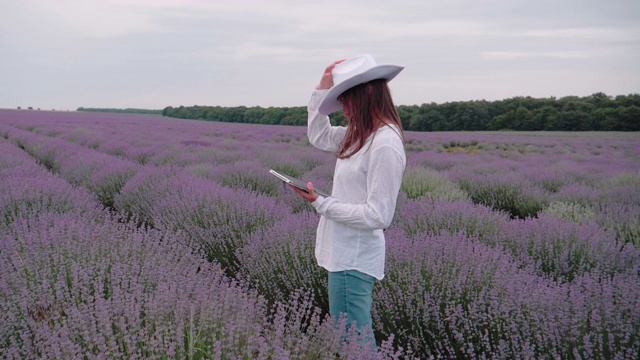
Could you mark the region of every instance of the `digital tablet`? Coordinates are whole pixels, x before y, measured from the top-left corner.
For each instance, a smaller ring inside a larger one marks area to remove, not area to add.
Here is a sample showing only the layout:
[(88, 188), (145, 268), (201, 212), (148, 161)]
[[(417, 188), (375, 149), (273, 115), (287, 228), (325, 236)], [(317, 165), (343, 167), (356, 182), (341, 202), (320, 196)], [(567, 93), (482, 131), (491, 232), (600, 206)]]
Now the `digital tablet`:
[[(292, 185), (306, 192), (308, 192), (307, 186), (307, 182), (305, 182), (297, 178), (293, 177), (289, 175), (283, 174), (271, 169), (270, 172), (272, 174), (284, 182)], [(314, 188), (314, 192), (317, 194), (326, 197), (331, 196), (326, 193)]]

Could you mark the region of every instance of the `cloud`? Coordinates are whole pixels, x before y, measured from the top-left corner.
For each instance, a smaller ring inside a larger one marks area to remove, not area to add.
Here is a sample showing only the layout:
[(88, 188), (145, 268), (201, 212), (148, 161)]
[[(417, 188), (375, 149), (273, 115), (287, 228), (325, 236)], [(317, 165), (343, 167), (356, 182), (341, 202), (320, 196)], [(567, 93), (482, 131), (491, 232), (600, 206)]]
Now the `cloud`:
[(248, 60), (252, 58), (261, 58), (278, 59), (286, 62), (297, 61), (303, 61), (314, 57), (314, 52), (310, 50), (306, 49), (284, 46), (273, 46), (252, 42), (245, 42), (236, 46), (233, 52), (235, 58), (241, 60)]
[(526, 31), (518, 35), (525, 37), (549, 38), (556, 39), (592, 40), (611, 41), (619, 42), (624, 41), (636, 41), (640, 40), (640, 27), (636, 26), (624, 26), (622, 27), (587, 27), (569, 28), (547, 29), (539, 29)]
[(4, 1), (0, 9), (0, 106), (14, 106), (28, 102), (39, 107), (71, 108), (90, 105), (159, 108), (172, 104), (295, 106), (305, 103), (308, 92), (330, 61), (364, 52), (372, 53), (378, 61), (407, 65), (406, 71), (391, 84), (399, 103), (414, 104), (423, 102), (507, 97), (511, 94), (527, 95), (571, 93), (580, 94), (593, 90), (616, 94), (638, 91), (639, 78), (640, 4), (637, 0), (618, 0), (611, 2), (572, 0), (555, 1), (493, 0), (450, 0), (438, 2), (417, 0), (329, 0), (320, 2), (311, 0), (31, 0), (27, 1)]
[[(8, 12), (4, 22), (3, 30), (29, 41), (41, 43), (69, 39), (76, 40), (86, 38), (105, 38), (121, 36), (135, 33), (161, 30), (161, 25), (153, 22), (151, 14), (139, 8), (131, 7), (105, 2), (60, 0), (62, 1), (28, 1), (15, 3), (3, 10)], [(14, 30), (18, 28), (24, 30), (19, 32)]]
[(569, 59), (586, 59), (606, 55), (608, 52), (601, 50), (578, 50), (574, 51), (546, 51), (540, 52), (518, 51), (484, 51), (480, 53), (481, 57), (487, 60), (519, 60), (527, 58), (546, 58)]

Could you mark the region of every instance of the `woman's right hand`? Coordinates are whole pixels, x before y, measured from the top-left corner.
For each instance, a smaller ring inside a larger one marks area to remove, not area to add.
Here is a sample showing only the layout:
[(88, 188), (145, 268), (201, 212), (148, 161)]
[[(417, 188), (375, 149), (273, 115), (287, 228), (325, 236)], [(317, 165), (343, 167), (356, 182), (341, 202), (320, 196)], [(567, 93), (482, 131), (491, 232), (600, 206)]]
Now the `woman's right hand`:
[(328, 66), (327, 67), (324, 72), (322, 76), (319, 85), (315, 87), (318, 90), (322, 90), (329, 89), (334, 86), (332, 71), (335, 66), (340, 63), (346, 60), (347, 59), (342, 59), (334, 62)]
[(307, 192), (296, 187), (292, 185), (288, 185), (294, 190), (301, 196), (310, 203), (311, 203), (315, 202), (318, 198), (318, 196), (314, 191), (313, 183), (309, 182), (307, 184)]

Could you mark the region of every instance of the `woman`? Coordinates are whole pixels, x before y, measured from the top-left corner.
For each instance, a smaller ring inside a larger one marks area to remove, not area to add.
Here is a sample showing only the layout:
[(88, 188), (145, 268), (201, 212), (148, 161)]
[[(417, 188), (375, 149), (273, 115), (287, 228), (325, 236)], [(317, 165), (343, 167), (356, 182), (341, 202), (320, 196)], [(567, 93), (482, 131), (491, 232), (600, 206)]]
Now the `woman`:
[[(338, 158), (335, 167), (332, 192), (330, 197), (319, 196), (314, 192), (312, 183), (308, 183), (308, 192), (294, 188), (304, 199), (310, 202), (321, 216), (318, 226), (315, 253), (319, 265), (328, 270), (328, 285), (330, 312), (336, 320), (345, 312), (349, 323), (357, 322), (358, 330), (372, 325), (371, 312), (373, 286), (375, 279), (381, 280), (384, 276), (385, 244), (383, 229), (387, 228), (392, 221), (406, 163), (402, 126), (391, 97), (387, 82), (395, 77), (404, 67), (395, 65), (378, 65), (370, 55), (364, 55), (345, 60), (336, 61), (328, 66), (311, 97), (308, 107), (308, 137), (312, 145), (321, 150), (335, 152)], [(348, 120), (347, 127), (331, 126), (327, 115), (341, 108)]]

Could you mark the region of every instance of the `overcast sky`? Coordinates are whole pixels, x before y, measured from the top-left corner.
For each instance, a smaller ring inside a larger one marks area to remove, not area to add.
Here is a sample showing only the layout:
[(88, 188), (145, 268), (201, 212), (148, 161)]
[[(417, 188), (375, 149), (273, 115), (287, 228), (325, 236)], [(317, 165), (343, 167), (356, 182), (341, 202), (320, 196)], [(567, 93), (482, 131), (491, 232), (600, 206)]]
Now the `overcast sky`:
[(370, 52), (378, 62), (406, 65), (405, 69), (390, 85), (397, 105), (406, 105), (487, 99), (494, 100), (520, 96), (546, 97), (583, 96), (598, 92), (614, 95), (640, 93), (640, 0), (412, 0), (313, 1), (189, 0), (0, 0), (0, 108), (29, 107), (61, 110), (81, 107), (100, 107), (161, 109), (167, 106), (193, 105), (226, 106), (306, 106), (310, 91), (317, 83), (326, 65), (337, 59)]

